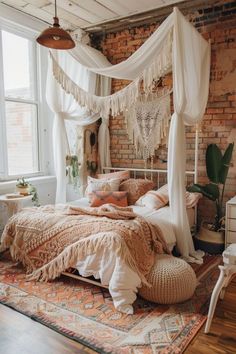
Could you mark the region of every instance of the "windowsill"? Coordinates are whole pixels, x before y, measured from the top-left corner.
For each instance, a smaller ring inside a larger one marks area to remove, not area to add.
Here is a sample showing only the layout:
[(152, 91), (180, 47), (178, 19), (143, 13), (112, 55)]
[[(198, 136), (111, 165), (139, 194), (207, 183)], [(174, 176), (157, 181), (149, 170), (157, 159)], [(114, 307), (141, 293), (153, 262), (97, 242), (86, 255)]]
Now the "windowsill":
[[(54, 176), (39, 176), (35, 177), (27, 178), (27, 182), (28, 181), (33, 184), (38, 185), (51, 182), (56, 182), (56, 177)], [(5, 191), (3, 190), (14, 188), (16, 184), (16, 180), (13, 180), (9, 181), (5, 181), (1, 182), (0, 180), (0, 195), (2, 191), (3, 192)]]

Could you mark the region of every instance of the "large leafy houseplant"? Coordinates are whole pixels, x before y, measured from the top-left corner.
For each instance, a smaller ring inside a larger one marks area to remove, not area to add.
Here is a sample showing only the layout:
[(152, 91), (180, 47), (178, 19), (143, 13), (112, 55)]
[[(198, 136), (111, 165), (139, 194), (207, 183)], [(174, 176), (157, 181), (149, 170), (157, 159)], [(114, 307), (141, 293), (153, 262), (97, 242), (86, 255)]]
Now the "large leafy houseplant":
[(194, 192), (199, 192), (209, 199), (215, 202), (216, 212), (215, 219), (211, 226), (211, 231), (219, 231), (223, 229), (224, 225), (224, 215), (223, 206), (225, 187), (227, 177), (234, 146), (234, 143), (230, 143), (227, 148), (223, 155), (219, 147), (215, 144), (211, 144), (207, 147), (206, 154), (206, 169), (209, 183), (205, 185), (195, 184), (189, 187), (187, 191)]

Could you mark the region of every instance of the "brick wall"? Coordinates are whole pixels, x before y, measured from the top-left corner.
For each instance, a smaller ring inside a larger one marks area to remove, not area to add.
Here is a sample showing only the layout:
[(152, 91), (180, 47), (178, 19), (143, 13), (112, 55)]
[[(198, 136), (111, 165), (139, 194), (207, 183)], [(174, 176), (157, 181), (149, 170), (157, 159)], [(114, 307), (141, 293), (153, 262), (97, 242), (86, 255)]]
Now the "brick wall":
[[(217, 1), (217, 6), (206, 7), (199, 9), (182, 9), (185, 15), (201, 33), (205, 38), (211, 40), (211, 66), (210, 93), (206, 111), (204, 117), (199, 135), (199, 165), (198, 174), (200, 183), (205, 183), (207, 180), (205, 168), (205, 151), (208, 144), (215, 143), (219, 145), (221, 149), (225, 149), (229, 141), (236, 140), (236, 1)], [(100, 47), (103, 52), (113, 65), (126, 59), (145, 42), (145, 41), (155, 30), (158, 26), (158, 23), (147, 25), (108, 34), (99, 41), (97, 40), (96, 45)], [(110, 119), (111, 146), (111, 157), (113, 166), (121, 166), (144, 167), (144, 161), (136, 158), (134, 147), (128, 138), (125, 127), (123, 115), (119, 115)], [(230, 171), (226, 189), (226, 200), (236, 194), (236, 146)], [(187, 141), (187, 168), (192, 169), (194, 165), (194, 137), (195, 128), (191, 127), (186, 129)], [(206, 219), (210, 217), (214, 214), (214, 208), (212, 202), (205, 199), (200, 202), (199, 215)], [(166, 168), (166, 164), (162, 161), (166, 159), (167, 152), (165, 147), (161, 147), (156, 153), (154, 161), (154, 167), (162, 168)], [(113, 93), (125, 86), (128, 82), (124, 80), (113, 80), (112, 87)], [(171, 76), (164, 78), (164, 85), (171, 85)]]

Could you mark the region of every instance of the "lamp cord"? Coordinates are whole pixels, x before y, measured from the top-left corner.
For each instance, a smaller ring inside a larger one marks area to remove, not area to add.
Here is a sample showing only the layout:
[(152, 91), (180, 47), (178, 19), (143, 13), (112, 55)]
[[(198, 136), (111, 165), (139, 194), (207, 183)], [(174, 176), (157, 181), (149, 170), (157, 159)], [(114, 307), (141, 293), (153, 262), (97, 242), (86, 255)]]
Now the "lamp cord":
[(55, 17), (57, 17), (57, 11), (56, 0), (55, 1)]

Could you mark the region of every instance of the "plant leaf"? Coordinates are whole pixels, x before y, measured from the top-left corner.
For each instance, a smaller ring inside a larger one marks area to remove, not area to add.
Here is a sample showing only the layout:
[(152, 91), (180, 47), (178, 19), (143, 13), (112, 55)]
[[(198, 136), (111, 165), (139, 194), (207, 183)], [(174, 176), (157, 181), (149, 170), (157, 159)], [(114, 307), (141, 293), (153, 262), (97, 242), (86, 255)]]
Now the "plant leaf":
[(195, 192), (202, 193), (204, 196), (213, 201), (216, 201), (219, 197), (219, 190), (218, 185), (210, 183), (210, 184), (205, 185), (195, 184), (187, 188), (188, 191), (191, 192)]
[(219, 172), (219, 179), (220, 183), (225, 184), (227, 177), (230, 164), (234, 147), (234, 143), (230, 143), (227, 148), (222, 158), (220, 171)]
[(219, 172), (221, 167), (222, 155), (221, 151), (217, 145), (215, 144), (211, 144), (207, 147), (206, 154), (206, 165), (207, 175), (210, 181), (211, 182), (216, 183), (220, 183)]

